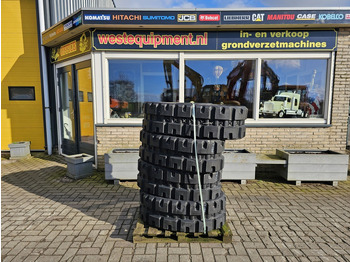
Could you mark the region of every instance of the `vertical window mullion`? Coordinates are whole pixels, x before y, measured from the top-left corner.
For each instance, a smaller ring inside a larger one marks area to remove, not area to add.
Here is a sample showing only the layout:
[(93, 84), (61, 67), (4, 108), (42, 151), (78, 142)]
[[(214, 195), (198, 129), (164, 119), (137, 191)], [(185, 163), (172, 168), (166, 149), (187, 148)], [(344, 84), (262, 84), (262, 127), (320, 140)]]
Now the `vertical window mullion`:
[(325, 97), (325, 104), (327, 105), (325, 109), (325, 115), (326, 123), (330, 125), (331, 117), (332, 98), (333, 90), (334, 71), (335, 53), (333, 52), (331, 53), (331, 57), (332, 58), (328, 59), (327, 68), (326, 92)]
[(184, 54), (185, 53), (181, 52), (179, 54), (179, 102), (184, 102), (185, 100), (185, 67)]
[(110, 104), (109, 95), (110, 97), (109, 84), (109, 67), (108, 60), (105, 56), (105, 52), (102, 52), (102, 57), (101, 57), (103, 69), (103, 78), (102, 93), (105, 94), (103, 98), (104, 99), (103, 104), (105, 105), (104, 109), (105, 109), (103, 120), (103, 123), (106, 124), (109, 118), (110, 114), (109, 110)]
[(261, 76), (261, 58), (257, 58), (255, 65), (255, 77), (254, 95), (253, 112), (253, 119), (258, 121), (259, 117), (260, 97)]

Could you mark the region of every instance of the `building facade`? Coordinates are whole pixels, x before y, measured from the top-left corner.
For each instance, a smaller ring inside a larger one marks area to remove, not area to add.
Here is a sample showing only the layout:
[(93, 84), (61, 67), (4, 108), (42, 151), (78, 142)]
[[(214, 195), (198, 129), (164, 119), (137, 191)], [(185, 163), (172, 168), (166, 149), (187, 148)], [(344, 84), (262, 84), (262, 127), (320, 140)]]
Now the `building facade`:
[(341, 151), (346, 150), (347, 124), (350, 97), (349, 80), (350, 9), (311, 9), (201, 10), (139, 10), (87, 9), (83, 8), (73, 13), (42, 33), (42, 40), (49, 62), (48, 78), (52, 109), (55, 114), (55, 126), (52, 135), (56, 139), (59, 153), (67, 154), (84, 153), (94, 154), (97, 168), (104, 168), (104, 154), (113, 149), (139, 148), (143, 115), (142, 106), (145, 101), (158, 102), (162, 101), (179, 103), (193, 101), (197, 103), (220, 103), (245, 106), (249, 109), (245, 139), (226, 142), (226, 148), (246, 149), (256, 153), (274, 153), (276, 149), (327, 149)]
[[(345, 151), (346, 142), (349, 95), (347, 84), (349, 75), (347, 71), (349, 27), (347, 10), (270, 10), (210, 10), (176, 11), (154, 10), (137, 11), (127, 10), (82, 10), (44, 33), (43, 40), (50, 49), (59, 79), (70, 79), (68, 71), (77, 78), (77, 71), (74, 67), (83, 62), (91, 65), (91, 87), (84, 98), (84, 91), (77, 87), (71, 92), (68, 87), (75, 84), (73, 80), (63, 81), (56, 92), (67, 102), (61, 119), (62, 147), (63, 152), (78, 148), (77, 152), (84, 147), (82, 140), (89, 141), (93, 144), (98, 168), (103, 167), (105, 153), (115, 148), (138, 148), (140, 131), (142, 126), (142, 103), (146, 101), (189, 102), (189, 101), (246, 105), (249, 110), (246, 135), (243, 140), (227, 142), (226, 148), (243, 148), (255, 153), (270, 153), (279, 148), (327, 149)], [(67, 26), (77, 38), (68, 40), (64, 35), (50, 37), (58, 28)], [(82, 126), (94, 126), (94, 134), (89, 138), (84, 138)], [(89, 93), (92, 103), (88, 114), (81, 111)], [(79, 138), (74, 142), (75, 133)], [(75, 117), (68, 117), (73, 113)], [(79, 120), (74, 122), (78, 115)]]

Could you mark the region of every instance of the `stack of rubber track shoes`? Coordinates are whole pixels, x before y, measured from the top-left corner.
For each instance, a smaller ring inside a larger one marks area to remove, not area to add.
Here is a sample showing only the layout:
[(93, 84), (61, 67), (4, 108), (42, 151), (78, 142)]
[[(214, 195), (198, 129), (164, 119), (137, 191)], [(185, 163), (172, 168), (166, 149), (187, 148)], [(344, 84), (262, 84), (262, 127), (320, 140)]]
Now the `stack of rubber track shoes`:
[[(203, 232), (203, 226), (202, 211), (197, 173), (194, 142), (194, 126), (192, 114), (193, 110), (191, 103), (150, 103), (144, 103), (144, 113), (143, 128), (140, 134), (142, 144), (140, 148), (140, 157), (138, 165), (138, 184), (140, 188), (140, 216), (145, 224), (159, 229), (180, 232), (192, 233)], [(245, 121), (248, 112), (247, 107), (209, 104), (195, 104), (197, 150), (203, 200), (207, 233), (211, 230), (221, 228), (226, 221), (225, 196), (222, 190), (220, 181), (224, 162), (223, 152), (225, 140), (242, 139), (245, 135)]]

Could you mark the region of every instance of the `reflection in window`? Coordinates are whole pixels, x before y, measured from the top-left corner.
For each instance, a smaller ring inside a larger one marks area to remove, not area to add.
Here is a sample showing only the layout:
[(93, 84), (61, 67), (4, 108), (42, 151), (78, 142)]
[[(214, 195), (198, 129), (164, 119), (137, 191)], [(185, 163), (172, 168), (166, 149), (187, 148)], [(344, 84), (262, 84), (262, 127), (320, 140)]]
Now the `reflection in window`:
[(327, 59), (299, 59), (297, 60), (266, 60), (262, 61), (261, 76), (260, 103), (260, 117), (298, 117), (323, 118), (325, 109), (324, 103), (326, 87), (327, 65)]
[(87, 92), (88, 102), (93, 102), (93, 96), (92, 92)]
[(255, 61), (253, 60), (186, 60), (185, 73), (186, 78), (185, 87), (185, 102), (193, 101), (203, 103), (221, 103), (235, 105), (244, 105), (249, 109), (248, 117), (252, 117), (254, 94), (254, 75)]
[(75, 141), (75, 128), (74, 113), (75, 115), (74, 107), (72, 99), (73, 94), (72, 91), (72, 75), (70, 71), (66, 72), (64, 72), (59, 74), (59, 79), (61, 94), (61, 107), (62, 113), (63, 139), (74, 141)]
[(79, 93), (79, 102), (84, 102), (84, 92), (83, 91), (79, 91), (78, 95)]
[(179, 92), (178, 73), (179, 64), (178, 61), (172, 60), (109, 60), (109, 83), (110, 105), (110, 118), (127, 118), (131, 117), (136, 118), (143, 118), (142, 106), (144, 102), (158, 102), (162, 101), (167, 102), (174, 102), (178, 101)]

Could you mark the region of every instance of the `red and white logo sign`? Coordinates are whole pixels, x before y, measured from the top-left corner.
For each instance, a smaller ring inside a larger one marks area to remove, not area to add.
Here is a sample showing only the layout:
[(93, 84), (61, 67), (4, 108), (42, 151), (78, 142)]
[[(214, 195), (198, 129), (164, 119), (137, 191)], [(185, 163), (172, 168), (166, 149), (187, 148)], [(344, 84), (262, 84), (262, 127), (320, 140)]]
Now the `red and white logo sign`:
[(350, 19), (350, 14), (345, 14), (345, 19)]
[(218, 14), (200, 14), (199, 17), (199, 21), (220, 21), (220, 15)]

